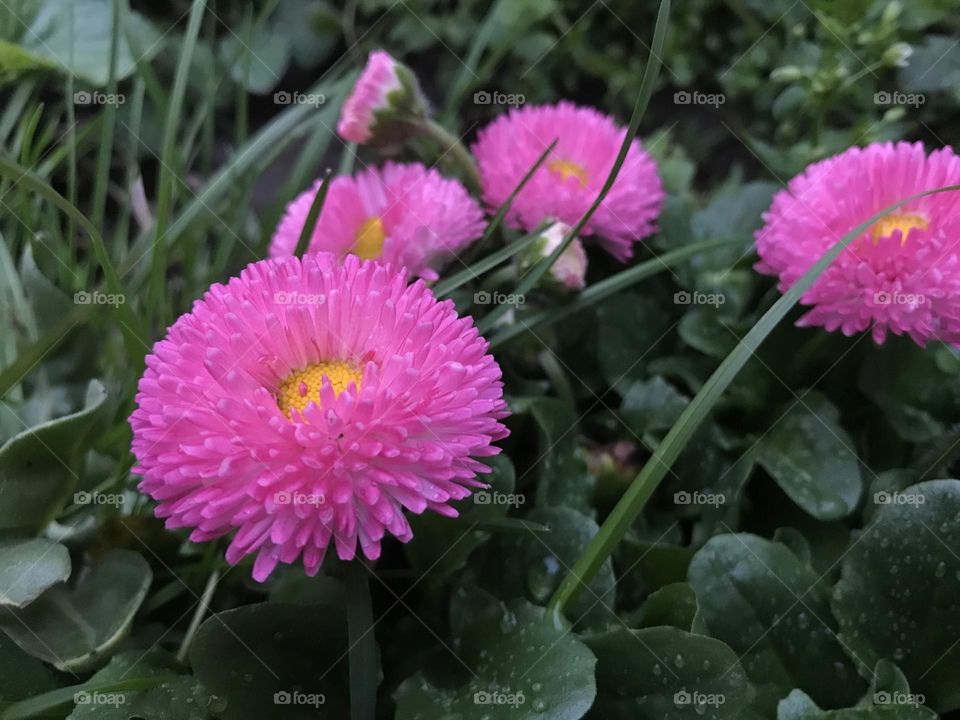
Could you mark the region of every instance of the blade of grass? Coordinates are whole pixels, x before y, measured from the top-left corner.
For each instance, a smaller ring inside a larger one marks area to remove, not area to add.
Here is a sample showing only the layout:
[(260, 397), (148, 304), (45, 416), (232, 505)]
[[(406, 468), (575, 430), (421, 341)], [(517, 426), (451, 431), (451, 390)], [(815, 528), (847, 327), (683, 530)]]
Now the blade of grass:
[[(41, 196), (74, 220), (90, 237), (95, 256), (103, 271), (109, 292), (128, 301), (132, 296), (125, 294), (118, 275), (107, 252), (103, 239), (98, 230), (79, 209), (70, 203), (51, 186), (33, 173), (17, 164), (0, 156), (0, 174), (14, 179), (18, 185)], [(128, 357), (138, 371), (144, 367), (144, 356), (143, 349), (146, 345), (140, 323), (127, 301), (114, 305), (119, 318)]]
[(556, 308), (549, 308), (518, 320), (517, 324), (512, 325), (498, 332), (490, 341), (491, 349), (499, 346), (527, 331), (554, 323), (631, 286), (636, 283), (671, 267), (691, 257), (742, 242), (738, 240), (711, 240), (685, 246), (638, 264), (587, 287), (567, 303)]
[[(640, 89), (626, 134), (616, 159), (597, 197), (585, 213), (570, 230), (551, 255), (535, 264), (523, 278), (514, 291), (515, 295), (523, 296), (533, 288), (539, 280), (552, 266), (583, 228), (602, 203), (613, 186), (639, 128), (639, 124), (649, 103), (661, 65), (661, 58), (669, 22), (671, 0), (662, 0), (657, 17), (650, 54), (641, 83)], [(495, 325), (500, 318), (512, 308), (507, 304), (499, 304), (476, 325), (482, 334)]]
[(331, 175), (331, 170), (327, 169), (309, 209), (308, 214), (298, 240), (295, 251), (295, 256), (301, 258), (308, 248), (313, 233), (328, 192)]
[[(102, 110), (103, 120), (97, 157), (92, 204), (91, 219), (94, 225), (101, 229), (103, 223), (113, 147), (113, 140), (116, 122), (117, 102), (108, 102)], [(116, 76), (121, 30), (125, 21), (126, 3), (122, 0), (112, 0), (112, 23), (107, 90), (108, 96), (117, 97), (118, 87)]]
[(606, 559), (610, 556), (675, 461), (726, 390), (759, 346), (825, 270), (849, 244), (865, 232), (876, 222), (908, 202), (936, 193), (960, 190), (960, 185), (952, 185), (913, 195), (887, 207), (846, 234), (784, 294), (775, 302), (724, 360), (699, 391), (655, 450), (558, 587), (549, 602), (547, 615), (560, 627), (564, 608), (583, 586), (587, 585)]
[(205, 9), (205, 0), (193, 0), (168, 105), (168, 110), (164, 124), (158, 183), (158, 194), (155, 213), (155, 227), (151, 265), (150, 281), (148, 287), (148, 308), (153, 311), (161, 324), (165, 324), (168, 307), (165, 286), (167, 263), (167, 244), (164, 239), (173, 198), (175, 177), (174, 172), (177, 132), (191, 63)]
[(472, 264), (467, 268), (439, 283), (434, 288), (434, 295), (439, 298), (446, 296), (464, 284), (478, 277), (483, 273), (509, 259), (532, 244), (548, 226), (549, 222), (545, 221), (530, 233), (519, 238), (503, 248)]

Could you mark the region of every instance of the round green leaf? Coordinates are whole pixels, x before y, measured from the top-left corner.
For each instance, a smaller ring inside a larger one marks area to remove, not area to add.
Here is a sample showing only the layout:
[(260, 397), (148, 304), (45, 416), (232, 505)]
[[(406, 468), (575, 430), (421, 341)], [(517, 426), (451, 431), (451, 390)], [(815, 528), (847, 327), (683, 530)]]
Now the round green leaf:
[(760, 441), (758, 461), (790, 498), (812, 516), (821, 520), (829, 520), (847, 516), (855, 509), (862, 491), (862, 482), (858, 460), (853, 451), (854, 442), (839, 424), (839, 411), (824, 397), (817, 393), (806, 393), (773, 427)]
[(46, 422), (23, 431), (6, 442), (0, 449), (0, 496), (4, 499), (0, 505), (0, 531), (36, 532), (48, 523), (74, 490), (80, 454), (94, 418), (107, 397), (105, 387), (94, 379), (88, 386), (84, 408), (74, 413)]
[(101, 663), (128, 632), (134, 615), (145, 597), (151, 583), (152, 573), (148, 564), (138, 553), (126, 550), (113, 550), (81, 577), (74, 589), (56, 585), (22, 609), (9, 608), (7, 613), (0, 614), (0, 628), (26, 652), (50, 663), (62, 670), (74, 672), (90, 668)]
[(680, 720), (702, 718), (740, 720), (748, 716), (753, 690), (734, 651), (721, 641), (701, 635), (692, 634), (673, 627), (653, 627), (639, 630), (619, 629), (588, 639), (587, 643), (597, 658), (597, 698), (588, 717), (600, 720)]
[(21, 608), (33, 601), (51, 586), (68, 580), (71, 570), (71, 563), (68, 549), (59, 543), (40, 538), (0, 541), (0, 606), (12, 606)]
[(867, 673), (883, 658), (894, 661), (908, 679), (913, 692), (924, 695), (928, 705), (943, 713), (960, 707), (960, 646), (956, 641), (960, 634), (960, 560), (955, 549), (960, 548), (960, 480), (937, 480), (914, 485), (901, 492), (882, 496), (883, 503), (843, 561), (841, 578), (833, 592), (833, 610), (840, 623), (840, 637)]
[(835, 636), (835, 622), (830, 612), (828, 589), (813, 570), (798, 559), (786, 546), (749, 534), (716, 536), (697, 552), (690, 565), (689, 580), (696, 593), (702, 619), (713, 636), (724, 641), (740, 655), (747, 674), (763, 691), (768, 698), (782, 698), (796, 686), (811, 694), (818, 702), (833, 708), (855, 702), (866, 689)]
[(215, 614), (204, 622), (198, 631), (190, 650), (190, 660), (195, 672), (206, 688), (218, 695), (225, 703), (219, 716), (227, 720), (250, 720), (300, 718), (342, 720), (349, 716), (348, 694), (346, 617), (343, 608), (333, 605), (265, 602), (241, 607)]
[(778, 704), (776, 720), (936, 720), (937, 715), (927, 708), (915, 705), (899, 704), (886, 704), (856, 707), (826, 711), (819, 708), (812, 699), (800, 690), (794, 690)]
[(516, 603), (508, 610), (496, 605), (477, 616), (454, 645), (459, 662), (450, 656), (445, 669), (456, 674), (441, 681), (421, 671), (404, 681), (394, 693), (397, 704), (396, 720), (579, 720), (593, 703), (596, 693), (594, 674), (595, 659), (589, 648), (566, 629), (557, 628), (544, 621), (542, 609), (525, 603)]

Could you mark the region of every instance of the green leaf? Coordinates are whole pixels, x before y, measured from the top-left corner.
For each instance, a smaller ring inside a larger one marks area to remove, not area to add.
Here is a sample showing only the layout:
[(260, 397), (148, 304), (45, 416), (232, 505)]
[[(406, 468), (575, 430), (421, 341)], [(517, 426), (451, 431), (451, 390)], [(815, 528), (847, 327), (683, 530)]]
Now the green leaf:
[(898, 72), (898, 82), (906, 92), (934, 92), (944, 90), (955, 90), (960, 84), (960, 49), (957, 45), (955, 36), (931, 34), (926, 36), (908, 60), (909, 64)]
[(23, 431), (6, 442), (0, 449), (0, 494), (3, 498), (0, 508), (0, 532), (9, 531), (29, 534), (38, 531), (51, 521), (75, 488), (81, 455), (85, 449), (85, 440), (107, 397), (105, 387), (94, 379), (88, 386), (84, 408), (74, 413), (46, 422)]
[[(22, 36), (21, 49), (32, 57), (41, 58), (97, 86), (105, 86), (109, 77), (109, 64), (113, 14), (111, 0), (74, 0), (70, 3), (63, 3), (58, 0), (47, 0)], [(162, 48), (160, 33), (139, 13), (126, 10), (126, 26), (121, 33), (117, 59), (117, 79), (124, 79), (134, 71), (137, 59), (146, 60)]]
[(225, 700), (225, 706), (219, 716), (227, 720), (254, 720), (316, 717), (338, 720), (348, 717), (347, 641), (345, 612), (342, 607), (322, 604), (312, 605), (268, 602), (243, 606), (215, 614), (203, 623), (190, 649), (190, 662), (197, 676), (207, 688)]
[[(631, 382), (642, 378), (645, 362), (655, 357), (659, 343), (670, 326), (670, 318), (660, 303), (646, 296), (631, 292), (616, 295), (597, 307), (598, 341), (601, 350), (597, 355), (598, 363), (606, 383), (624, 393)], [(643, 318), (643, 322), (631, 322), (630, 318)]]
[[(156, 687), (139, 690), (128, 690), (100, 694), (82, 690), (76, 694), (77, 705), (66, 720), (127, 720), (134, 718), (185, 720), (204, 720), (209, 717), (208, 712), (216, 703), (193, 676), (180, 674), (182, 669), (173, 657), (160, 650), (154, 649), (149, 651), (133, 650), (115, 655), (107, 665), (92, 676), (88, 682), (93, 686), (110, 685), (132, 677), (147, 678), (154, 677), (163, 679)], [(112, 697), (119, 698), (119, 703), (106, 702)]]
[(722, 642), (713, 638), (689, 633), (673, 627), (654, 627), (638, 630), (619, 629), (587, 639), (587, 643), (597, 658), (597, 699), (587, 717), (599, 720), (693, 720), (704, 717), (720, 720), (747, 720), (754, 692), (734, 651)]
[(535, 500), (537, 505), (564, 506), (574, 508), (585, 513), (590, 511), (595, 479), (588, 471), (585, 460), (577, 447), (577, 435), (575, 431), (577, 417), (572, 407), (560, 399), (549, 397), (540, 397), (530, 403), (530, 411), (540, 428), (540, 446), (539, 475)]
[(854, 441), (839, 424), (839, 410), (818, 392), (801, 393), (800, 398), (760, 441), (758, 461), (790, 498), (812, 516), (821, 520), (829, 520), (847, 516), (855, 509), (862, 492), (862, 481), (858, 460), (853, 451)]
[(689, 581), (696, 593), (702, 618), (712, 636), (727, 642), (740, 656), (747, 673), (769, 699), (782, 697), (793, 688), (799, 687), (823, 704), (835, 707), (852, 703), (862, 694), (864, 686), (835, 636), (835, 622), (830, 612), (828, 589), (813, 570), (798, 559), (786, 546), (749, 534), (715, 536), (695, 555), (689, 569)]
[(138, 553), (127, 550), (112, 550), (80, 578), (75, 588), (53, 587), (23, 609), (11, 609), (0, 617), (0, 628), (25, 651), (65, 671), (76, 672), (94, 667), (107, 658), (115, 647), (128, 633), (133, 617), (147, 593), (152, 577), (149, 565)]
[(64, 545), (45, 539), (37, 538), (0, 541), (0, 606), (10, 606), (21, 608), (33, 601), (51, 586), (67, 580), (70, 576), (71, 566), (69, 553)]
[(825, 711), (820, 709), (809, 696), (799, 689), (795, 689), (785, 698), (778, 703), (776, 720), (936, 720), (937, 715), (927, 708), (910, 705), (877, 705)]
[(661, 377), (657, 376), (650, 379), (633, 383), (624, 396), (620, 409), (620, 413), (632, 431), (639, 437), (649, 432), (666, 430), (670, 428), (689, 403), (689, 399), (676, 390), (676, 388)]
[[(551, 532), (539, 535), (529, 534), (500, 537), (501, 552), (496, 555), (502, 589), (507, 597), (523, 597), (540, 605), (547, 601), (571, 564), (598, 530), (597, 523), (574, 509), (563, 507), (539, 507), (526, 514), (526, 519), (547, 525)], [(615, 578), (611, 560), (595, 577), (589, 587), (569, 609), (568, 617), (577, 625), (595, 626), (612, 620), (612, 611), (615, 601)]]
[(635, 619), (630, 624), (642, 628), (648, 628), (662, 626), (670, 626), (685, 631), (690, 631), (693, 626), (698, 610), (696, 594), (688, 583), (680, 582), (666, 585), (651, 593), (640, 608)]
[(455, 645), (460, 663), (447, 656), (446, 668), (454, 673), (440, 679), (421, 670), (401, 683), (394, 695), (397, 705), (395, 720), (579, 720), (593, 703), (596, 693), (594, 674), (595, 659), (589, 648), (566, 630), (553, 627), (543, 621), (543, 610), (521, 602), (506, 608), (494, 606), (473, 619)]
[(844, 559), (841, 579), (834, 588), (833, 608), (840, 625), (840, 637), (861, 665), (861, 673), (869, 673), (881, 658), (893, 660), (906, 676), (913, 691), (926, 697), (926, 703), (941, 713), (960, 707), (960, 685), (956, 680), (960, 671), (960, 648), (954, 643), (960, 635), (960, 560), (953, 548), (960, 547), (960, 480), (939, 480), (916, 484), (899, 493), (889, 495)]

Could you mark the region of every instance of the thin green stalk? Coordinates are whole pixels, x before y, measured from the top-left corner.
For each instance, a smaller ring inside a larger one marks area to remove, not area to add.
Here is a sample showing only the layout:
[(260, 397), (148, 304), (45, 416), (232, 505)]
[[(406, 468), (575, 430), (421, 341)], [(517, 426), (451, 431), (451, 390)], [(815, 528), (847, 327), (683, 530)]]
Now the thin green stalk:
[(936, 193), (960, 190), (960, 185), (952, 185), (913, 195), (887, 207), (846, 234), (767, 311), (719, 366), (696, 395), (658, 446), (563, 580), (549, 601), (547, 614), (558, 626), (562, 625), (562, 613), (568, 602), (589, 582), (616, 547), (687, 444), (708, 416), (720, 398), (759, 346), (833, 261), (857, 238), (883, 217), (909, 202)]
[(376, 713), (376, 703), (378, 679), (377, 655), (369, 580), (370, 571), (359, 559), (346, 564), (347, 615), (348, 633), (351, 720), (374, 720)]
[(491, 350), (528, 331), (557, 322), (645, 279), (699, 254), (726, 247), (743, 241), (737, 240), (710, 240), (683, 247), (638, 264), (589, 286), (568, 302), (556, 308), (549, 308), (518, 320), (516, 324), (507, 327), (495, 334), (490, 341)]
[(427, 119), (417, 127), (424, 135), (438, 144), (444, 157), (449, 156), (452, 160), (454, 165), (460, 169), (464, 179), (472, 191), (479, 192), (483, 186), (476, 166), (475, 160), (460, 140), (438, 123), (431, 119)]
[[(186, 662), (190, 647), (194, 637), (209, 607), (210, 602), (216, 590), (220, 578), (220, 574), (218, 570), (214, 569), (209, 576), (205, 587), (177, 654), (177, 659), (182, 663)], [(216, 547), (212, 543), (210, 547)]]
[[(117, 102), (107, 102), (102, 112), (104, 119), (101, 129), (94, 182), (91, 219), (95, 226), (101, 229), (103, 225), (113, 146), (113, 142), (116, 120)], [(108, 98), (117, 98), (118, 86), (116, 75), (121, 29), (124, 25), (126, 3), (122, 0), (112, 0), (112, 25), (107, 90)]]
[(325, 201), (328, 192), (331, 175), (330, 169), (327, 169), (316, 194), (312, 202), (306, 219), (303, 227), (301, 231), (295, 251), (295, 256), (301, 258), (308, 248), (318, 219)]
[[(612, 188), (639, 128), (639, 124), (649, 103), (661, 65), (661, 60), (670, 14), (670, 0), (662, 0), (660, 7), (654, 32), (650, 55), (643, 76), (639, 93), (625, 137), (615, 161), (597, 197), (585, 213), (568, 232), (563, 240), (550, 256), (540, 261), (531, 268), (514, 291), (514, 295), (524, 295), (531, 290), (545, 273), (549, 270), (591, 218)], [(482, 334), (495, 325), (502, 316), (511, 309), (510, 305), (502, 304), (497, 306), (476, 325)]]
[(171, 94), (164, 126), (158, 184), (158, 195), (155, 214), (155, 226), (150, 281), (148, 289), (149, 308), (155, 311), (160, 322), (164, 324), (167, 307), (165, 283), (167, 264), (167, 245), (164, 238), (173, 198), (175, 178), (174, 173), (177, 134), (190, 67), (205, 8), (205, 0), (193, 0)]
[(474, 85), (476, 78), (476, 69), (479, 65), (483, 53), (496, 34), (498, 27), (497, 18), (506, 0), (496, 0), (477, 30), (466, 55), (461, 62), (459, 71), (446, 96), (446, 102), (440, 117), (452, 123), (455, 119), (456, 111), (465, 96)]
[(544, 221), (530, 233), (519, 238), (503, 248), (472, 264), (467, 268), (440, 282), (434, 288), (434, 295), (439, 298), (445, 297), (458, 288), (496, 266), (504, 262), (531, 245), (541, 234), (550, 223)]

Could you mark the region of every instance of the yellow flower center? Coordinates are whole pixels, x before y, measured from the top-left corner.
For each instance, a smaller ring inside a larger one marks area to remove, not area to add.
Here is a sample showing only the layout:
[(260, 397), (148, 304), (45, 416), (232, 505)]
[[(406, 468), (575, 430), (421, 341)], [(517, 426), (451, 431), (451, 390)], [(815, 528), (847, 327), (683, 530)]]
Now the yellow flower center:
[(347, 389), (352, 381), (359, 391), (362, 375), (361, 370), (347, 362), (337, 360), (309, 364), (304, 368), (290, 373), (281, 383), (276, 394), (279, 408), (290, 418), (293, 408), (302, 413), (311, 400), (319, 404), (320, 392), (324, 378), (328, 379), (334, 391), (338, 395)]
[(582, 187), (586, 187), (587, 183), (587, 174), (584, 168), (580, 165), (571, 161), (558, 159), (549, 162), (547, 166), (549, 170), (560, 175), (561, 180), (565, 181), (572, 177), (576, 177)]
[(870, 231), (871, 237), (875, 245), (884, 237), (889, 237), (896, 230), (901, 230), (901, 245), (905, 244), (910, 231), (915, 228), (926, 229), (930, 223), (925, 216), (916, 213), (892, 213), (874, 223)]
[(356, 235), (354, 253), (362, 259), (374, 259), (380, 257), (385, 239), (385, 232), (382, 220), (378, 217), (373, 217), (366, 220), (361, 226)]

